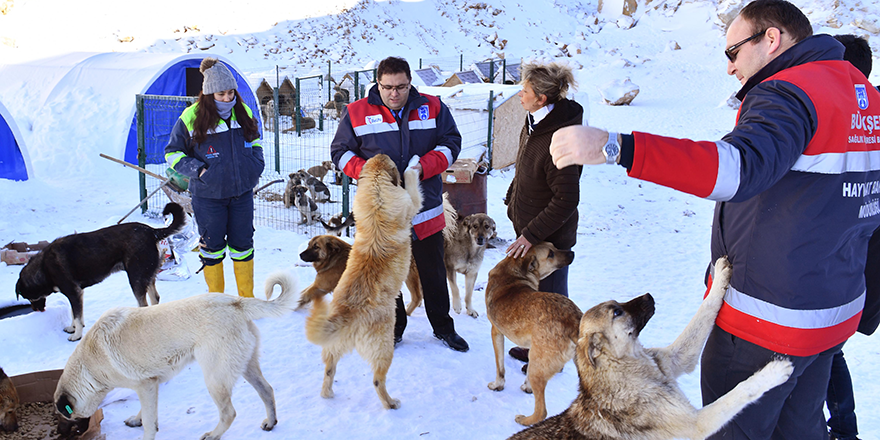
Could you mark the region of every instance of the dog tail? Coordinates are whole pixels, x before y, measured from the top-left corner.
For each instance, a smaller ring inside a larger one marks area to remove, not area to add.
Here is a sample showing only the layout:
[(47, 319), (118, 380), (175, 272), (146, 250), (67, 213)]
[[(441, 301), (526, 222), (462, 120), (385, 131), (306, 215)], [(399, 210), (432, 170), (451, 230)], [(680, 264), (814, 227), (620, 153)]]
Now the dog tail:
[[(266, 297), (267, 301), (249, 298), (241, 298), (240, 303), (244, 309), (244, 314), (249, 319), (272, 318), (278, 318), (287, 314), (296, 308), (297, 292), (299, 292), (297, 278), (294, 274), (284, 271), (279, 271), (271, 274), (266, 280)], [(276, 286), (281, 286), (281, 292), (276, 299), (270, 299)]]
[(311, 315), (306, 319), (306, 336), (309, 341), (318, 345), (326, 345), (333, 339), (336, 334), (339, 327), (335, 322), (329, 319), (328, 305), (322, 296), (319, 296), (313, 300), (313, 306)]
[[(294, 310), (297, 304), (298, 280), (294, 274), (286, 271), (278, 271), (269, 275), (265, 282), (265, 292), (267, 301), (256, 300), (246, 301), (246, 313), (249, 319), (259, 319), (265, 317), (280, 317)], [(271, 298), (276, 285), (281, 286), (281, 292), (273, 301)]]
[(444, 239), (448, 242), (452, 241), (457, 233), (457, 224), (458, 214), (451, 202), (448, 200), (449, 196), (448, 192), (444, 192), (442, 197), (444, 214), (445, 226), (442, 232)]
[(162, 214), (166, 216), (170, 214), (173, 216), (172, 223), (167, 227), (155, 230), (155, 234), (157, 242), (180, 231), (183, 227), (186, 221), (186, 215), (181, 205), (170, 201), (165, 207)]

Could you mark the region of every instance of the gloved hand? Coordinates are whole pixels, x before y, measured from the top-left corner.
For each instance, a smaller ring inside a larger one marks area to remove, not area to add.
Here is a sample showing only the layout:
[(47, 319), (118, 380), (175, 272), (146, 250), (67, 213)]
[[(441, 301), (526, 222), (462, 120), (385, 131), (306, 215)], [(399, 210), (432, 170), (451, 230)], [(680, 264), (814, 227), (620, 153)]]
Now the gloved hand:
[(416, 165), (420, 165), (419, 164), (420, 157), (418, 155), (414, 155), (410, 160), (408, 164), (407, 169), (412, 169), (416, 167)]

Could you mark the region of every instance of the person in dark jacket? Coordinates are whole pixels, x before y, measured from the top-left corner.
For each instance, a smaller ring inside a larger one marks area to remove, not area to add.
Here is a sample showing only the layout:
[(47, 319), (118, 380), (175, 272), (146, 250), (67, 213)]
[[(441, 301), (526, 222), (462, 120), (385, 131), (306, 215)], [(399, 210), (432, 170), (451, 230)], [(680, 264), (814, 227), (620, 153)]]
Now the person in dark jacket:
[(197, 102), (183, 111), (172, 131), (169, 142), (165, 149), (165, 158), (168, 165), (179, 173), (190, 178), (188, 190), (192, 193), (192, 205), (200, 235), (200, 258), (204, 266), (204, 274), (209, 292), (224, 292), (225, 285), (222, 261), (228, 247), (240, 296), (253, 297), (254, 250), (253, 246), (254, 220), (253, 191), (264, 168), (263, 150), (260, 144), (260, 132), (252, 111), (243, 101), (237, 90), (237, 82), (227, 66), (215, 58), (205, 58), (199, 67), (205, 79)]
[[(880, 224), (880, 164), (871, 158), (880, 151), (875, 128), (880, 127), (880, 91), (866, 84), (865, 76), (843, 58), (844, 47), (829, 35), (813, 35), (810, 21), (795, 5), (783, 0), (755, 0), (744, 7), (728, 27), (726, 42), (727, 69), (743, 86), (736, 96), (742, 101), (734, 130), (716, 142), (699, 142), (638, 132), (625, 136), (586, 126), (564, 128), (556, 132), (550, 150), (557, 167), (575, 164), (619, 164), (627, 169), (628, 175), (717, 201), (711, 236), (711, 261), (726, 255), (732, 265), (732, 276), (712, 332), (706, 344), (701, 361), (701, 385), (704, 405), (709, 405), (772, 360), (781, 356), (790, 359), (795, 369), (788, 381), (773, 389), (745, 409), (710, 439), (828, 439), (823, 410), (833, 356), (858, 328), (866, 298), (865, 270), (869, 239)], [(712, 284), (710, 266), (706, 283)]]
[[(570, 250), (576, 243), (578, 217), (579, 183), (582, 167), (576, 164), (558, 170), (554, 165), (548, 149), (553, 135), (560, 127), (582, 124), (583, 108), (576, 102), (566, 98), (569, 88), (574, 85), (574, 78), (570, 67), (557, 63), (544, 64), (526, 63), (521, 66), (522, 89), (519, 93), (521, 104), (527, 113), (521, 132), (514, 179), (508, 189), (505, 199), (508, 214), (518, 238), (507, 248), (506, 253), (515, 259), (521, 257), (535, 244), (545, 241), (550, 242), (560, 250)], [(539, 290), (557, 293), (568, 297), (568, 266), (558, 269), (539, 283)], [(528, 362), (528, 349), (514, 347), (508, 352), (511, 356), (524, 362)]]
[[(469, 349), (467, 342), (455, 332), (453, 319), (449, 315), (450, 304), (446, 279), (442, 230), (445, 224), (442, 202), (442, 183), (440, 175), (455, 161), (461, 149), (461, 136), (449, 110), (436, 96), (419, 93), (411, 84), (412, 77), (408, 63), (403, 58), (389, 57), (380, 62), (377, 69), (377, 82), (370, 90), (367, 97), (346, 106), (331, 147), (331, 157), (338, 168), (351, 178), (357, 179), (366, 160), (378, 154), (386, 154), (396, 163), (401, 174), (410, 166), (420, 171), (423, 196), (423, 207), (413, 220), (412, 253), (418, 267), (427, 315), (434, 331), (434, 336), (454, 350), (464, 352)], [(400, 343), (406, 324), (406, 316), (402, 296), (397, 298), (397, 308), (394, 339), (395, 344)]]
[[(842, 349), (833, 357), (826, 399), (826, 403), (829, 413), (827, 424), (830, 431), (831, 440), (858, 440), (858, 430), (852, 381)], [(878, 306), (880, 306), (880, 252), (880, 232), (875, 230), (869, 242), (865, 273), (866, 285), (866, 302), (858, 328), (859, 332), (869, 335), (875, 331), (880, 317)], [(851, 63), (868, 78), (872, 69), (872, 52), (868, 43), (864, 38), (849, 34), (833, 36), (845, 47), (843, 58)]]

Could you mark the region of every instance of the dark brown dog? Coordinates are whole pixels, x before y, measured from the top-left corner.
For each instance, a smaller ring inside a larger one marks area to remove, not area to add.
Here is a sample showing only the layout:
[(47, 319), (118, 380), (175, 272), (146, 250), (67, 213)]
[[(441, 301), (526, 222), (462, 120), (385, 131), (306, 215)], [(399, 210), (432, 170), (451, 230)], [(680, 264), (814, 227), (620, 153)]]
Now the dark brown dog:
[[(314, 282), (302, 292), (298, 305), (297, 310), (301, 309), (317, 298), (333, 291), (336, 287), (342, 274), (345, 270), (352, 245), (334, 235), (318, 235), (310, 239), (308, 246), (299, 256), (303, 261), (311, 262), (317, 273)], [(411, 293), (416, 292), (421, 296), (421, 286), (417, 268), (414, 260), (412, 260), (406, 280), (406, 284)]]
[(486, 293), (487, 316), (491, 324), (491, 332), (496, 363), (496, 380), (487, 386), (494, 391), (503, 390), (505, 384), (504, 349), (504, 337), (508, 338), (517, 346), (529, 348), (529, 364), (526, 381), (520, 388), (527, 393), (534, 392), (535, 410), (531, 416), (517, 415), (515, 419), (519, 424), (530, 425), (545, 419), (547, 414), (544, 392), (547, 383), (574, 355), (578, 337), (578, 325), (582, 315), (581, 310), (568, 298), (558, 294), (538, 291), (539, 281), (559, 268), (569, 265), (573, 260), (575, 253), (556, 249), (551, 243), (543, 242), (534, 246), (521, 258), (505, 257), (489, 272)]
[(19, 398), (16, 389), (11, 380), (0, 367), (0, 431), (12, 432), (18, 430), (18, 425), (16, 411), (19, 406)]
[(83, 289), (101, 282), (115, 271), (126, 270), (133, 293), (140, 307), (147, 306), (147, 293), (153, 305), (160, 301), (155, 286), (155, 279), (161, 263), (157, 242), (179, 231), (185, 223), (185, 215), (182, 207), (175, 203), (169, 203), (164, 207), (163, 215), (173, 214), (173, 222), (167, 228), (156, 229), (144, 224), (135, 222), (115, 225), (86, 233), (77, 233), (56, 239), (30, 260), (21, 271), (16, 286), (16, 295), (28, 299), (34, 311), (45, 311), (46, 297), (57, 290), (67, 297), (71, 305), (73, 318), (70, 326), (63, 329), (70, 334), (69, 341), (76, 341), (82, 337), (83, 323)]

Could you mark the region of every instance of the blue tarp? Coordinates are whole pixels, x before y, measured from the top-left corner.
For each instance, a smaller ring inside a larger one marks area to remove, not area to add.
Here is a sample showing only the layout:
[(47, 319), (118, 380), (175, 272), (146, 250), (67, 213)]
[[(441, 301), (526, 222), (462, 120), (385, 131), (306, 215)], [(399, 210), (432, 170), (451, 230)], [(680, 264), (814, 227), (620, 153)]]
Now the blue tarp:
[(17, 139), (9, 124), (14, 124), (14, 121), (7, 122), (3, 114), (0, 114), (0, 178), (20, 181), (28, 179), (28, 175), (26, 165)]

